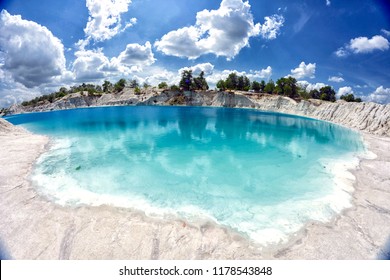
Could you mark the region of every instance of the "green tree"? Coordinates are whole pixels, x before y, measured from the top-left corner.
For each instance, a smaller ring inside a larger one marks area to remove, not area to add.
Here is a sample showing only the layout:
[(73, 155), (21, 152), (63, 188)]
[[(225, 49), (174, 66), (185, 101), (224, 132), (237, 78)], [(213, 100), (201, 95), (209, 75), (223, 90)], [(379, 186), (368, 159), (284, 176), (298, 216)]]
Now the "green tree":
[(192, 89), (193, 82), (192, 70), (183, 70), (182, 73), (181, 79), (179, 85), (182, 88), (186, 91), (188, 91)]
[(238, 85), (238, 77), (236, 73), (235, 72), (231, 72), (225, 81), (225, 88), (228, 89), (233, 90), (237, 89)]
[(310, 91), (309, 94), (310, 98), (316, 99), (320, 99), (320, 92), (316, 89), (314, 89)]
[(125, 88), (126, 84), (126, 80), (122, 78), (123, 79), (120, 79), (116, 84), (115, 82), (114, 88), (116, 92), (120, 92)]
[(176, 85), (172, 85), (170, 88), (171, 91), (180, 91), (180, 88)]
[(141, 90), (138, 86), (134, 88), (134, 94), (136, 95), (140, 95), (141, 94)]
[(134, 79), (130, 81), (129, 86), (131, 88), (133, 88), (140, 87), (140, 86), (137, 80), (135, 79)]
[(265, 92), (271, 94), (274, 92), (275, 86), (275, 85), (272, 79), (266, 84), (266, 85), (264, 89)]
[(158, 86), (159, 89), (167, 89), (168, 88), (168, 84), (165, 82), (161, 82)]
[(275, 90), (277, 94), (283, 95), (292, 98), (298, 97), (298, 88), (296, 84), (297, 83), (296, 79), (290, 76), (291, 77), (284, 77), (277, 80)]
[(143, 88), (147, 89), (147, 87), (148, 89), (151, 85), (146, 82), (143, 83)]
[(264, 80), (263, 79), (260, 83), (260, 91), (263, 92), (264, 92), (264, 91), (266, 84)]
[(255, 92), (259, 92), (261, 89), (261, 84), (259, 82), (255, 81), (252, 82), (252, 88), (251, 86), (252, 90), (254, 90)]
[(362, 102), (361, 98), (354, 98), (356, 97), (352, 94), (345, 94), (347, 95), (343, 95), (339, 98), (346, 101), (347, 102)]
[(239, 76), (237, 82), (236, 90), (237, 89), (238, 90), (243, 90), (245, 85), (244, 84), (244, 76)]
[(113, 87), (112, 83), (110, 81), (106, 80), (105, 80), (103, 84), (102, 83), (103, 92), (107, 93), (111, 91)]
[(243, 89), (244, 91), (248, 91), (250, 88), (251, 84), (249, 78), (244, 75), (243, 78)]
[(226, 90), (225, 81), (221, 79), (221, 80), (218, 81), (216, 85), (217, 88), (221, 91), (222, 91)]
[(320, 88), (320, 99), (323, 100), (329, 101), (333, 102), (336, 101), (336, 94), (332, 87), (328, 86), (327, 86)]
[(205, 78), (204, 77), (204, 71), (201, 71), (200, 75), (197, 77), (193, 79), (193, 88), (196, 90), (205, 90), (209, 89), (209, 87)]

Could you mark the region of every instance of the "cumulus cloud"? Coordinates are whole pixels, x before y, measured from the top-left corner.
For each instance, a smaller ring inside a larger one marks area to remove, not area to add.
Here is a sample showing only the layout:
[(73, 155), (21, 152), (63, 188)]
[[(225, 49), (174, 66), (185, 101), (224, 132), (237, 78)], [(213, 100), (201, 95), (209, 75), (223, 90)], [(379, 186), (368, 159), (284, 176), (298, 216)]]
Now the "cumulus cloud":
[(312, 91), (313, 90), (318, 90), (318, 91), (323, 87), (327, 86), (326, 84), (322, 83), (315, 83), (313, 84), (307, 81), (303, 80), (304, 81), (297, 81), (298, 86), (308, 92)]
[(84, 30), (87, 38), (91, 38), (96, 41), (102, 41), (107, 40), (113, 37), (127, 28), (132, 26), (136, 23), (136, 19), (134, 17), (128, 22), (122, 25), (121, 14), (128, 12), (128, 8), (132, 1), (130, 0), (86, 0), (86, 6), (89, 12), (89, 16), (87, 24)]
[(185, 67), (178, 70), (179, 74), (180, 74), (185, 70), (192, 70), (193, 74), (194, 75), (198, 75), (203, 71), (206, 76), (212, 74), (214, 69), (214, 65), (210, 63), (202, 63), (189, 67)]
[(301, 62), (297, 68), (291, 70), (291, 76), (295, 77), (293, 78), (301, 79), (307, 77), (311, 78), (315, 78), (316, 64), (317, 63), (312, 63), (306, 64), (305, 62)]
[(350, 42), (344, 47), (338, 49), (335, 53), (338, 57), (344, 57), (350, 54), (351, 53), (357, 54), (364, 53), (369, 53), (373, 52), (377, 50), (384, 51), (389, 49), (390, 45), (389, 41), (387, 39), (380, 35), (375, 35), (370, 39), (367, 37), (358, 37), (350, 40)]
[(64, 47), (60, 40), (53, 35), (47, 28), (34, 22), (22, 19), (20, 15), (11, 15), (4, 9), (0, 15), (0, 44), (1, 54), (3, 62), (1, 67), (5, 72), (9, 73), (12, 79), (29, 88), (41, 85), (52, 81), (54, 77), (62, 75), (65, 70), (65, 64)]
[(115, 59), (120, 63), (127, 66), (132, 66), (137, 65), (141, 66), (143, 65), (148, 66), (154, 63), (156, 60), (153, 53), (151, 49), (151, 45), (149, 41), (147, 41), (144, 46), (143, 46), (139, 44), (128, 44), (123, 52), (121, 52), (120, 55)]
[(284, 21), (284, 17), (280, 15), (274, 15), (269, 17), (267, 16), (265, 17), (265, 21), (263, 25), (261, 25), (260, 32), (260, 33), (262, 37), (270, 40), (275, 39), (279, 33), (280, 28), (283, 26)]
[(355, 53), (367, 53), (372, 52), (375, 50), (379, 50), (383, 51), (389, 49), (389, 41), (385, 38), (383, 36), (377, 35), (369, 39), (366, 37), (359, 37), (351, 40), (350, 43), (350, 49)]
[(341, 97), (342, 95), (353, 94), (354, 92), (352, 88), (348, 86), (343, 87), (339, 88), (339, 89), (336, 95), (337, 97)]
[(77, 80), (88, 80), (88, 81), (101, 79), (105, 77), (105, 72), (104, 74), (103, 68), (109, 66), (109, 60), (104, 54), (100, 48), (96, 50), (80, 50), (75, 53), (76, 58), (73, 63), (73, 70), (75, 74)]
[(341, 77), (335, 76), (331, 76), (333, 77), (329, 77), (328, 81), (335, 82), (337, 83), (344, 82), (344, 79)]
[(390, 103), (390, 88), (384, 88), (383, 86), (379, 86), (374, 92), (369, 95), (366, 99), (368, 101), (384, 104), (386, 104)]
[(142, 71), (143, 67), (152, 65), (156, 60), (152, 52), (150, 42), (146, 42), (145, 45), (135, 44), (128, 44), (125, 50), (121, 52), (118, 56), (110, 59), (104, 54), (102, 49), (87, 50), (83, 49), (75, 52), (76, 59), (73, 63), (73, 71), (76, 77), (76, 80), (81, 81), (87, 80), (91, 81), (103, 79), (109, 75), (130, 75)]
[(272, 75), (272, 68), (273, 67), (269, 66), (267, 68), (259, 70), (260, 71), (250, 71), (250, 73), (248, 75), (249, 78), (256, 79), (264, 79), (269, 80)]
[(264, 25), (257, 23), (255, 25), (250, 9), (250, 4), (241, 0), (222, 0), (218, 10), (204, 10), (197, 13), (195, 25), (178, 29), (165, 34), (160, 40), (155, 42), (155, 48), (165, 54), (180, 57), (186, 57), (190, 59), (195, 59), (204, 54), (212, 53), (218, 56), (225, 56), (230, 59), (237, 55), (241, 49), (249, 45), (249, 38), (260, 35), (267, 39), (275, 39), (280, 29), (283, 25), (284, 17), (277, 15), (266, 17)]

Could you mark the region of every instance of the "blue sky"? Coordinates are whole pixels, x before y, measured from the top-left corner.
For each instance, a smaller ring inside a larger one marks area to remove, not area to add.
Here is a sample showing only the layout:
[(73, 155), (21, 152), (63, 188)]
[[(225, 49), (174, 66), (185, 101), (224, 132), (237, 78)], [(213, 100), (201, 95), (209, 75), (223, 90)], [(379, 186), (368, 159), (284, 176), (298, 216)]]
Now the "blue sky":
[(390, 103), (390, 11), (386, 1), (332, 0), (283, 1), (253, 0), (65, 0), (61, 1), (41, 0), (6, 0), (0, 2), (0, 107), (5, 107), (40, 94), (55, 91), (61, 86), (69, 86), (85, 82), (100, 84), (106, 79), (115, 82), (120, 78), (135, 79), (155, 85), (163, 81), (169, 84), (177, 83), (181, 72), (185, 68), (192, 68), (195, 74), (203, 70), (212, 88), (219, 79), (226, 77), (232, 70), (246, 75), (252, 80), (273, 80), (289, 75), (296, 77), (302, 87), (309, 89), (330, 85), (340, 94), (353, 93), (367, 101)]

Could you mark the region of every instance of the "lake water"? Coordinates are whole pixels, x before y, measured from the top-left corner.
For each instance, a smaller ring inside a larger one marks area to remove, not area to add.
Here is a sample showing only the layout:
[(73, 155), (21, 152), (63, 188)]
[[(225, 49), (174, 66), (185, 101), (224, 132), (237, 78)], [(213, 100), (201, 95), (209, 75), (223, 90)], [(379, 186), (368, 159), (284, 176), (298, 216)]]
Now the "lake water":
[(359, 134), (345, 128), (325, 122), (294, 116), (243, 109), (184, 107), (111, 107), (69, 110), (17, 115), (7, 118), (10, 122), (21, 125), (33, 132), (50, 136), (53, 140), (50, 149), (40, 157), (31, 178), (41, 194), (62, 205), (97, 205), (106, 204), (143, 210), (147, 215), (169, 218), (181, 217), (193, 222), (211, 220), (237, 231), (262, 244), (284, 241), (310, 220), (326, 221), (346, 207), (350, 207), (350, 194), (351, 190), (347, 169), (357, 165), (358, 161), (356, 156), (364, 150), (363, 142)]

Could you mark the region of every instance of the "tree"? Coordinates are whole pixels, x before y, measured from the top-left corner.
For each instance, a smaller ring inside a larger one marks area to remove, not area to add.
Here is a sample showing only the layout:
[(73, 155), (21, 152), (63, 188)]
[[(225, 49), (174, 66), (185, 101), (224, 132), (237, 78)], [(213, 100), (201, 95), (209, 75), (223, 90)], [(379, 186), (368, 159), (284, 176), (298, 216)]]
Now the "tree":
[(141, 90), (138, 86), (134, 88), (134, 94), (136, 95), (140, 95), (141, 94)]
[(183, 70), (182, 72), (182, 76), (180, 81), (179, 86), (185, 90), (188, 91), (192, 89), (193, 81), (192, 70)]
[(131, 88), (135, 88), (140, 86), (137, 80), (135, 79), (134, 79), (130, 81), (129, 87)]
[(158, 86), (159, 89), (167, 89), (168, 88), (168, 84), (165, 82), (161, 82)]
[(347, 95), (343, 95), (339, 98), (346, 101), (347, 102), (362, 102), (361, 98), (354, 98), (356, 97), (352, 94), (345, 94)]
[(264, 91), (266, 85), (264, 80), (263, 79), (260, 83), (260, 91), (263, 92), (264, 92)]
[(236, 89), (239, 90), (243, 90), (244, 88), (244, 76), (239, 76), (237, 82), (237, 84)]
[(320, 88), (320, 99), (323, 100), (329, 101), (333, 102), (336, 101), (336, 94), (332, 87), (328, 86), (327, 86)]
[(243, 89), (244, 91), (248, 91), (249, 90), (251, 85), (250, 86), (250, 82), (249, 78), (244, 75), (243, 78)]
[(126, 84), (126, 80), (122, 78), (122, 79), (119, 80), (114, 86), (116, 92), (120, 92), (121, 91), (125, 88)]
[(103, 91), (103, 92), (107, 93), (111, 91), (113, 86), (111, 82), (107, 80), (106, 79), (102, 85)]
[(176, 85), (172, 85), (170, 88), (170, 90), (175, 91), (180, 91), (180, 88)]
[(225, 88), (228, 89), (233, 90), (237, 89), (238, 85), (238, 77), (236, 73), (235, 72), (231, 72), (225, 81)]
[(271, 94), (272, 94), (275, 88), (275, 85), (272, 79), (266, 84), (266, 85), (264, 89), (265, 92)]
[(225, 81), (221, 79), (221, 80), (218, 81), (216, 85), (217, 88), (221, 91), (222, 91), (226, 90)]
[(209, 89), (209, 87), (205, 78), (204, 77), (204, 71), (201, 71), (200, 75), (198, 77), (194, 78), (193, 85), (194, 89), (197, 90), (205, 90)]
[(151, 85), (146, 82), (143, 83), (143, 88), (147, 89), (147, 87), (148, 89)]
[(288, 84), (286, 84), (285, 86), (284, 84), (283, 91), (284, 95), (292, 98), (294, 97), (293, 91), (292, 87)]
[(309, 92), (309, 96), (314, 99), (320, 99), (320, 92), (316, 89), (314, 89)]
[(277, 80), (275, 89), (276, 93), (282, 95), (287, 96), (291, 98), (294, 98), (298, 96), (298, 88), (296, 84), (297, 83), (296, 79), (290, 76), (291, 77), (284, 77)]
[(59, 92), (66, 94), (68, 93), (67, 89), (65, 87), (61, 87), (59, 90)]
[(255, 92), (259, 92), (261, 89), (261, 84), (259, 82), (255, 81), (252, 82), (252, 88), (251, 86), (252, 90), (254, 90)]

